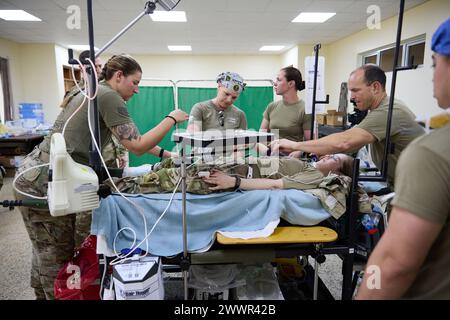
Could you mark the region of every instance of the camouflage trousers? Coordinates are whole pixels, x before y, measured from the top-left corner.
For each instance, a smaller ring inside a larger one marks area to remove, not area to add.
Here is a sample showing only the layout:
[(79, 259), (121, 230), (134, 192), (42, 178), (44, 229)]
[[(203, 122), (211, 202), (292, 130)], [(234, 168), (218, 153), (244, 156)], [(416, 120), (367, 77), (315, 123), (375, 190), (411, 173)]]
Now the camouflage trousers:
[(58, 273), (65, 263), (73, 257), (75, 250), (90, 233), (91, 216), (90, 212), (74, 214), (60, 217), (53, 217), (48, 210), (21, 207), (20, 211), (32, 245), (31, 287), (33, 288), (37, 299), (45, 299), (50, 300), (54, 299), (54, 282)]
[[(73, 257), (75, 250), (90, 233), (91, 217), (91, 212), (86, 212), (57, 217), (52, 216), (47, 208), (35, 208), (19, 207), (28, 234), (32, 244), (31, 287), (35, 290), (36, 299), (54, 299), (54, 282), (59, 271), (67, 261)], [(46, 194), (47, 184), (47, 180), (45, 176), (47, 173), (47, 168), (37, 168), (29, 171), (17, 179), (16, 187), (20, 190), (27, 193), (38, 196), (42, 196)], [(26, 157), (21, 168), (19, 168), (19, 172), (38, 164), (44, 163), (39, 156), (40, 150), (36, 149)], [(20, 200), (27, 199), (27, 196), (15, 192), (16, 199)]]
[[(121, 192), (135, 194), (144, 193), (162, 193), (174, 191), (181, 177), (181, 173), (180, 168), (175, 168), (172, 159), (168, 158), (155, 165), (153, 171), (142, 176), (118, 178), (113, 178), (116, 185)], [(209, 164), (198, 164), (187, 169), (187, 175), (186, 180), (187, 192), (197, 194), (209, 194), (213, 192), (209, 189), (211, 186), (205, 182), (198, 176), (198, 172), (203, 171), (209, 171), (212, 169), (219, 169), (227, 174), (240, 176), (242, 179), (247, 177), (249, 165), (233, 164), (234, 165), (225, 164), (221, 165)], [(259, 177), (259, 169), (253, 165), (255, 171), (254, 176)], [(111, 181), (105, 181), (106, 184), (112, 187)], [(179, 185), (176, 192), (181, 192), (181, 185)]]

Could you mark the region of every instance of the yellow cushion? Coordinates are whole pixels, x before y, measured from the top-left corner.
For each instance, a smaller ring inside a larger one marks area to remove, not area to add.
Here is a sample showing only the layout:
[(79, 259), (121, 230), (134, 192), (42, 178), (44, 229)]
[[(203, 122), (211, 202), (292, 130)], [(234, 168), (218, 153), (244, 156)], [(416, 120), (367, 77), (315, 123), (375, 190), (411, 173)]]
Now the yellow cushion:
[(318, 243), (331, 242), (336, 240), (338, 236), (334, 230), (324, 227), (319, 226), (309, 227), (298, 227), (292, 226), (290, 227), (280, 227), (276, 228), (273, 234), (268, 237), (262, 238), (245, 239), (235, 238), (228, 238), (219, 233), (217, 235), (217, 240), (220, 244), (231, 245), (254, 244), (299, 243)]

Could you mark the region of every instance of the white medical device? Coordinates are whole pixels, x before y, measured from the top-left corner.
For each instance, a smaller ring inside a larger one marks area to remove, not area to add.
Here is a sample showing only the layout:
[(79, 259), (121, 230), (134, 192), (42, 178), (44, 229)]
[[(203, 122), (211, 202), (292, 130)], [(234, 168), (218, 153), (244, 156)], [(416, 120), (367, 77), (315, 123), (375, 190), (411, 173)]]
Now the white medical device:
[(61, 216), (73, 213), (88, 211), (99, 207), (99, 197), (97, 193), (99, 186), (98, 177), (94, 170), (88, 166), (76, 163), (67, 152), (65, 141), (61, 133), (54, 133), (51, 138), (48, 192), (48, 204), (50, 212), (52, 216)]
[(163, 283), (161, 262), (159, 257), (149, 255), (143, 256), (132, 256), (132, 259), (113, 266), (113, 278), (116, 296), (116, 300), (164, 300), (164, 287)]

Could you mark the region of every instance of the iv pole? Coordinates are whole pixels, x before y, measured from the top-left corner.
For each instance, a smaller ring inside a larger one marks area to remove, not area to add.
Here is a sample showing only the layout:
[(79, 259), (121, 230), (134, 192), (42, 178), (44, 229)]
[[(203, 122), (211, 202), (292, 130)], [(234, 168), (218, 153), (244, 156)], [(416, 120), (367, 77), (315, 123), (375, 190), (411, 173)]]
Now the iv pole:
[[(155, 0), (146, 2), (144, 11), (125, 27), (96, 53), (94, 49), (94, 30), (93, 21), (92, 0), (87, 0), (88, 29), (89, 35), (90, 59), (92, 61), (108, 48), (121, 36), (143, 17), (154, 12), (157, 3), (167, 11), (172, 10), (181, 0), (176, 2), (172, 1), (164, 2), (164, 0)], [(103, 181), (106, 177), (105, 173), (103, 172), (99, 154), (97, 152), (93, 143), (92, 142), (90, 148), (89, 161), (90, 165), (94, 170), (98, 176), (100, 181)], [(89, 115), (94, 121), (94, 135), (98, 146), (101, 146), (101, 142), (97, 98), (95, 97), (93, 101), (93, 107)], [(90, 63), (86, 62), (87, 66), (88, 79), (89, 83), (89, 96), (91, 96), (95, 93), (97, 85), (95, 78), (94, 71), (91, 66)], [(73, 58), (73, 51), (69, 49), (69, 64), (78, 64)], [(185, 299), (187, 299), (187, 271), (182, 271), (185, 279)]]
[(381, 170), (381, 174), (374, 176), (360, 176), (359, 181), (374, 181), (383, 182), (387, 181), (388, 163), (388, 155), (393, 152), (393, 147), (394, 147), (391, 143), (391, 128), (393, 108), (396, 84), (397, 75), (398, 71), (402, 71), (407, 70), (416, 69), (417, 65), (412, 64), (407, 66), (401, 67), (398, 66), (398, 62), (400, 50), (400, 46), (402, 29), (403, 22), (404, 4), (404, 0), (400, 0), (400, 4), (397, 31), (393, 70), (392, 77), (391, 88), (386, 128), (386, 136), (384, 154)]
[(317, 87), (318, 65), (319, 51), (321, 47), (320, 43), (314, 46), (315, 57), (314, 68), (313, 92), (312, 103), (312, 114), (311, 119), (310, 140), (314, 140), (315, 115), (316, 104), (320, 103), (321, 104), (329, 104), (329, 96), (327, 93), (325, 101), (317, 101), (316, 99)]

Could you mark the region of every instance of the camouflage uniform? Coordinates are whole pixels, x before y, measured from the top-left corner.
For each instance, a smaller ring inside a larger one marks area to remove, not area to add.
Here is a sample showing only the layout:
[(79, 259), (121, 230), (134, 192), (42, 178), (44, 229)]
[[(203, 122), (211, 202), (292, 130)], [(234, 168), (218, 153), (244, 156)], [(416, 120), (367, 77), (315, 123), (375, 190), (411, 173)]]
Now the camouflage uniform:
[[(58, 217), (54, 217), (50, 215), (48, 208), (43, 209), (23, 207), (19, 208), (22, 215), (24, 223), (32, 244), (32, 253), (31, 286), (34, 290), (37, 299), (54, 299), (54, 281), (58, 272), (61, 268), (73, 255), (75, 248), (79, 246), (87, 235), (90, 233), (91, 217), (91, 212), (85, 212)], [(48, 167), (39, 167), (31, 170), (25, 173), (17, 179), (16, 186), (19, 190), (32, 195), (41, 197), (47, 195), (48, 177)], [(22, 166), (18, 169), (18, 173), (37, 165), (43, 164), (48, 162), (48, 155), (43, 152), (36, 147), (24, 160)], [(14, 191), (16, 199), (27, 199), (28, 197)]]
[(102, 148), (102, 155), (108, 168), (123, 168), (127, 166), (128, 162), (128, 152), (126, 148), (122, 145), (114, 135), (112, 135), (111, 140), (104, 144)]
[[(247, 178), (250, 167), (252, 172), (252, 178), (282, 179), (285, 188), (291, 188), (305, 191), (314, 195), (319, 198), (323, 206), (334, 218), (338, 219), (346, 211), (346, 200), (351, 184), (351, 178), (332, 174), (325, 177), (316, 169), (300, 160), (291, 158), (284, 158), (280, 159), (274, 157), (270, 158), (258, 158), (255, 164), (231, 164), (227, 162), (223, 164), (217, 164), (207, 163), (197, 164), (187, 169), (187, 176), (186, 180), (187, 192), (198, 194), (208, 194), (214, 192), (209, 189), (210, 185), (204, 182), (202, 178), (198, 176), (198, 171), (209, 171), (212, 169), (218, 169), (229, 175), (236, 175), (242, 178)], [(116, 185), (121, 192), (134, 194), (143, 193), (161, 193), (174, 191), (176, 185), (181, 176), (179, 168), (175, 168), (171, 159), (167, 159), (162, 162), (155, 165), (154, 171), (138, 177), (127, 177), (115, 180)], [(294, 163), (296, 162), (305, 164), (300, 172), (295, 173), (283, 166), (288, 162)], [(177, 191), (181, 192), (181, 186), (179, 186)], [(279, 162), (279, 166), (274, 165)], [(271, 170), (267, 169), (272, 166)], [(108, 181), (107, 184), (111, 185)]]
[[(36, 299), (54, 299), (54, 281), (63, 264), (73, 257), (76, 246), (79, 246), (90, 231), (91, 219), (91, 212), (86, 212), (57, 217), (52, 217), (47, 207), (42, 209), (19, 207), (32, 244), (32, 255), (31, 286), (35, 289)], [(101, 116), (100, 129), (102, 141), (112, 141), (110, 127), (132, 122), (127, 112), (125, 103), (118, 93), (111, 88), (107, 83), (99, 83), (99, 90), (97, 95), (99, 112)], [(66, 129), (65, 137), (67, 149), (74, 161), (87, 165), (89, 157), (89, 147), (90, 135), (87, 126), (87, 110), (86, 105), (74, 116)], [(39, 167), (26, 172), (17, 179), (16, 187), (26, 193), (37, 196), (43, 196), (47, 195), (48, 177), (48, 167)], [(50, 140), (49, 134), (40, 145), (27, 155), (18, 171), (18, 174), (28, 168), (49, 162)], [(58, 116), (53, 126), (52, 132), (61, 132), (63, 127), (67, 120), (75, 111), (84, 99), (81, 95), (71, 91), (71, 96)], [(116, 152), (114, 147), (107, 147), (107, 143), (101, 146), (107, 150), (101, 153), (110, 161), (115, 163), (115, 156)], [(25, 199), (24, 195), (15, 193), (17, 199)]]

